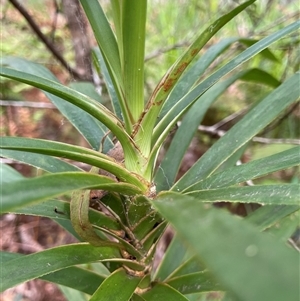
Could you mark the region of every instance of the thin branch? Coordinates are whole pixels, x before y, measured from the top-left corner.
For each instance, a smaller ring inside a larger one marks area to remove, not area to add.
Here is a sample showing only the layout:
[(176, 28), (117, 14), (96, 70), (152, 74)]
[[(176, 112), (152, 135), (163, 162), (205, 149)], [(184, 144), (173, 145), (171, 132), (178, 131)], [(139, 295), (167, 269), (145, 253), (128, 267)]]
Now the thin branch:
[[(265, 144), (289, 144), (300, 145), (300, 139), (275, 139), (260, 137), (254, 137), (253, 136), (252, 141)], [(216, 126), (209, 126), (199, 125), (198, 128), (199, 131), (203, 132), (216, 136), (221, 137), (223, 136), (228, 132), (223, 130), (218, 130), (214, 127)], [(177, 125), (180, 126), (181, 122), (178, 122)]]
[(300, 249), (294, 240), (290, 238), (289, 240), (288, 238), (288, 243), (296, 250), (299, 252), (300, 252)]
[(165, 53), (173, 50), (179, 48), (190, 45), (191, 44), (186, 41), (182, 41), (184, 42), (177, 43), (173, 45), (163, 48), (153, 51), (153, 52), (146, 56), (144, 61), (146, 62), (155, 58)]
[(296, 110), (300, 103), (298, 100), (297, 102), (288, 109), (284, 115), (283, 115), (274, 122), (264, 129), (261, 134), (263, 135), (269, 132), (281, 124), (294, 110)]
[(29, 107), (36, 108), (49, 109), (53, 109), (57, 108), (51, 103), (41, 102), (39, 102), (21, 101), (7, 100), (0, 100), (0, 106), (4, 106), (21, 107)]
[(79, 73), (70, 66), (61, 55), (54, 45), (50, 42), (48, 38), (42, 33), (37, 24), (29, 14), (25, 8), (16, 0), (9, 0), (9, 1), (21, 14), (26, 20), (30, 26), (31, 28), (38, 37), (45, 45), (47, 48), (53, 55), (62, 65), (74, 78), (81, 79), (85, 79), (84, 76)]

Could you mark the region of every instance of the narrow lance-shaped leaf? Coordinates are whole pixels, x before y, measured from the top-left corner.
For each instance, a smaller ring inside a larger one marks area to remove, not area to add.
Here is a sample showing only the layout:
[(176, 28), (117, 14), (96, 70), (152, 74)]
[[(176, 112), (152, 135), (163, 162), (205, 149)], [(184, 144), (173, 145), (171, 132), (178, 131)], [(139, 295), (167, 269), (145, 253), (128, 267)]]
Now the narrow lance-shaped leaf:
[(122, 268), (112, 273), (109, 277), (106, 278), (93, 295), (90, 299), (90, 301), (94, 301), (103, 300), (107, 299), (108, 297), (113, 300), (118, 301), (129, 301), (135, 290), (141, 280), (141, 278), (130, 275)]
[(66, 100), (79, 107), (97, 119), (105, 125), (111, 130), (121, 143), (126, 157), (131, 158), (128, 162), (134, 162), (133, 158), (137, 157), (136, 153), (132, 140), (127, 133), (126, 133), (121, 121), (111, 112), (104, 106), (92, 99), (87, 96), (76, 91), (51, 80), (33, 75), (28, 73), (17, 71), (3, 66), (0, 70), (0, 75), (28, 84), (49, 92), (62, 98)]
[(98, 73), (102, 75), (104, 79), (110, 98), (112, 106), (114, 110), (115, 115), (121, 120), (123, 120), (121, 107), (120, 106), (119, 98), (116, 91), (111, 78), (108, 71), (105, 63), (103, 57), (99, 48), (96, 47), (92, 49), (92, 56), (95, 67)]
[(224, 161), (232, 155), (245, 144), (276, 117), (285, 109), (299, 98), (300, 94), (299, 77), (299, 73), (296, 73), (271, 93), (249, 112), (209, 149), (193, 166), (175, 185), (176, 186), (171, 189), (176, 191), (181, 190), (192, 184), (196, 181), (208, 176), (214, 172)]
[[(72, 288), (85, 293), (92, 295), (98, 287), (104, 280), (105, 276), (83, 268), (75, 267), (68, 267), (70, 268), (65, 268), (37, 278), (43, 280), (50, 282)], [(1, 251), (0, 254), (1, 261), (1, 265), (10, 260), (14, 260), (14, 259), (26, 256), (18, 253), (10, 253)], [(77, 280), (80, 279), (80, 281)]]
[(141, 194), (141, 191), (133, 185), (115, 181), (108, 177), (98, 175), (79, 172), (68, 172), (66, 173), (52, 174), (34, 178), (32, 178), (14, 182), (6, 185), (2, 189), (2, 201), (1, 212), (7, 212), (26, 205), (36, 203), (74, 190), (85, 189), (98, 189), (117, 192), (127, 195)]
[(217, 189), (203, 190), (188, 192), (187, 195), (192, 196), (202, 201), (209, 202), (216, 202), (216, 201), (248, 203), (255, 203), (277, 205), (282, 204), (291, 205), (295, 205), (299, 204), (299, 185), (293, 184), (285, 184), (281, 185), (261, 185), (238, 187), (229, 187)]
[(130, 0), (124, 0), (122, 3), (122, 41), (121, 41), (123, 48), (123, 55), (124, 55), (122, 68), (123, 74), (125, 99), (131, 119), (131, 124), (134, 126), (137, 122), (144, 108), (144, 63), (145, 41), (146, 18), (147, 6), (147, 0), (132, 1)]
[(237, 166), (227, 169), (223, 172), (217, 173), (205, 179), (198, 182), (183, 190), (183, 192), (191, 192), (197, 190), (202, 190), (225, 187), (234, 185), (234, 184), (246, 182), (248, 180), (255, 179), (276, 171), (286, 169), (295, 166), (300, 165), (299, 159), (300, 147), (298, 146), (292, 148), (264, 158), (256, 160)]
[(249, 301), (282, 300), (298, 300), (298, 253), (282, 244), (266, 233), (259, 233), (255, 227), (235, 216), (231, 216), (228, 212), (214, 208), (210, 208), (207, 204), (203, 204), (194, 198), (178, 194), (168, 192), (161, 195), (151, 203), (171, 224), (175, 229), (196, 252), (197, 256), (206, 266), (220, 284), (239, 300)]
[(81, 3), (90, 23), (92, 28), (99, 47), (103, 56), (105, 63), (107, 69), (112, 83), (113, 83), (117, 97), (118, 97), (124, 120), (126, 130), (130, 132), (131, 127), (130, 116), (125, 100), (121, 65), (118, 43), (109, 23), (98, 0), (80, 0)]
[(168, 134), (171, 129), (178, 120), (195, 101), (208, 89), (213, 85), (222, 77), (232, 71), (237, 67), (259, 53), (273, 43), (283, 37), (298, 29), (300, 25), (300, 20), (299, 22), (295, 22), (286, 27), (263, 39), (247, 49), (218, 70), (199, 84), (179, 101), (170, 110), (155, 127), (152, 138), (152, 144), (156, 145), (153, 149), (153, 154), (150, 154), (155, 156), (156, 152), (155, 148), (159, 148)]
[(261, 207), (256, 210), (246, 217), (245, 219), (250, 222), (257, 226), (258, 229), (262, 231), (273, 225), (281, 219), (291, 214), (300, 209), (300, 208), (299, 204), (294, 206), (288, 205), (274, 205), (276, 206), (269, 205)]
[(78, 167), (76, 166), (50, 156), (39, 154), (26, 152), (22, 151), (18, 151), (5, 149), (1, 149), (0, 152), (2, 157), (13, 159), (19, 162), (22, 162), (39, 169), (49, 172), (54, 173), (58, 172), (79, 171), (83, 171)]
[(186, 68), (205, 45), (219, 30), (233, 18), (256, 0), (251, 0), (242, 4), (227, 14), (224, 15), (209, 26), (201, 33), (187, 50), (173, 65), (160, 82), (154, 91), (148, 102), (145, 110), (145, 114), (138, 127), (136, 127), (137, 131), (135, 139), (140, 147), (141, 152), (146, 156), (149, 155), (151, 148), (151, 143), (147, 137), (147, 133), (151, 133), (156, 122), (159, 113), (167, 97), (178, 80)]
[[(218, 291), (223, 289), (220, 285), (208, 271), (201, 271), (203, 272), (192, 273), (167, 280), (166, 283), (174, 288), (183, 294), (188, 295), (186, 294), (191, 294), (199, 292)], [(194, 260), (198, 260), (195, 257)]]
[[(233, 83), (248, 72), (252, 70), (246, 70), (248, 71), (241, 72), (233, 76), (226, 80), (216, 84), (207, 91), (193, 104), (191, 108), (184, 117), (181, 124), (172, 140), (171, 144), (168, 149), (161, 164), (160, 164), (155, 176), (155, 180), (157, 184), (157, 191), (165, 190), (170, 188), (173, 185), (183, 157), (194, 136), (195, 133), (205, 114), (212, 103)], [(152, 162), (150, 159), (149, 164), (149, 169)]]
[(182, 294), (177, 290), (173, 288), (167, 284), (163, 283), (156, 283), (152, 288), (152, 289), (142, 295), (143, 298), (147, 301), (154, 301), (152, 300), (159, 301), (171, 300), (182, 301), (188, 301), (188, 299)]
[(68, 267), (80, 264), (93, 262), (115, 258), (119, 258), (120, 256), (118, 249), (110, 247), (95, 247), (86, 243), (82, 243), (78, 244), (74, 244), (53, 248), (43, 251), (14, 259), (2, 264), (0, 277), (1, 287), (1, 292), (16, 285), (23, 282), (37, 278)]
[[(22, 207), (9, 212), (16, 214), (21, 214), (45, 217), (51, 218), (57, 222), (58, 220), (69, 221), (70, 219), (70, 201), (65, 201), (54, 199), (49, 200), (45, 201), (35, 204)], [(105, 227), (112, 230), (120, 230), (121, 228), (119, 223), (114, 219), (96, 210), (89, 208), (89, 217), (90, 221), (94, 226)]]
[[(56, 107), (73, 125), (83, 136), (92, 147), (93, 149), (98, 150), (100, 146), (100, 142), (102, 138), (108, 130), (105, 126), (89, 114), (83, 110), (75, 106), (71, 103), (67, 102), (63, 99), (50, 93), (43, 91), (48, 98)], [(16, 70), (22, 71), (27, 73), (54, 81), (59, 83), (58, 79), (47, 69), (43, 66), (20, 58), (14, 57), (5, 57), (0, 60), (3, 65), (7, 65)], [(104, 151), (108, 151), (112, 146), (112, 144), (104, 146)], [(107, 139), (106, 144), (107, 144), (109, 139)]]
[(122, 181), (134, 184), (139, 187), (143, 190), (145, 190), (145, 186), (140, 180), (121, 165), (116, 163), (114, 159), (108, 156), (98, 152), (86, 148), (59, 142), (56, 142), (39, 139), (33, 139), (17, 137), (3, 137), (0, 141), (0, 149), (5, 149), (16, 150), (24, 152), (30, 152), (44, 154), (52, 156), (57, 156), (89, 164), (100, 168), (114, 174)]
[(187, 252), (187, 248), (185, 244), (183, 243), (181, 238), (176, 235), (174, 236), (172, 240), (165, 253), (158, 267), (154, 276), (154, 279), (158, 281), (162, 281), (168, 278), (169, 275), (179, 266)]
[(161, 120), (164, 115), (173, 107), (175, 103), (187, 94), (211, 64), (215, 61), (217, 57), (225, 51), (230, 45), (239, 40), (239, 38), (225, 38), (220, 41), (216, 44), (209, 47), (201, 57), (186, 71), (183, 74), (175, 85), (170, 94), (166, 100), (161, 110), (157, 119), (157, 123)]

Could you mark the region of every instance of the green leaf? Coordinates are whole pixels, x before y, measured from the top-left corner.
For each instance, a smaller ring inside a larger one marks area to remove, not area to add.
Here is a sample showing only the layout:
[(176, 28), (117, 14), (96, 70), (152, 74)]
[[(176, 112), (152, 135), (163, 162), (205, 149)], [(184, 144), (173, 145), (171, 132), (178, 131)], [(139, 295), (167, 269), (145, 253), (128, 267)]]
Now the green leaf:
[[(75, 267), (70, 267), (46, 275), (39, 278), (39, 279), (66, 286), (88, 294), (92, 295), (105, 278), (105, 276), (90, 271), (83, 268)], [(1, 251), (0, 253), (1, 265), (11, 260), (18, 258), (24, 257), (24, 255), (17, 253), (12, 253)]]
[(229, 62), (199, 84), (179, 101), (177, 103), (162, 119), (156, 126), (154, 130), (152, 140), (152, 144), (161, 145), (165, 138), (168, 134), (171, 129), (177, 121), (188, 108), (209, 88), (214, 84), (222, 77), (232, 71), (237, 67), (251, 58), (266, 48), (274, 42), (296, 30), (299, 28), (300, 22), (295, 22), (288, 26), (263, 39), (247, 49)]
[(6, 185), (2, 189), (2, 203), (1, 212), (7, 212), (26, 205), (36, 203), (74, 190), (85, 189), (98, 189), (118, 192), (124, 194), (128, 194), (128, 195), (141, 193), (141, 191), (133, 185), (124, 183), (118, 183), (108, 177), (79, 172), (80, 173), (72, 172), (67, 173), (63, 173), (47, 175), (35, 178), (32, 178), (14, 182)]
[(142, 278), (132, 276), (126, 273), (126, 271), (122, 268), (112, 273), (109, 277), (104, 280), (104, 281), (96, 291), (91, 298), (90, 301), (96, 301), (100, 300), (111, 299), (115, 301), (129, 301), (135, 290)]
[(182, 263), (174, 272), (169, 275), (169, 277), (170, 279), (175, 277), (182, 276), (189, 274), (197, 273), (200, 272), (204, 271), (205, 267), (198, 261), (197, 256), (196, 256), (192, 255), (194, 256), (189, 256), (189, 258)]
[[(193, 138), (198, 127), (211, 104), (232, 84), (246, 73), (252, 70), (241, 72), (233, 76), (226, 80), (216, 84), (202, 95), (191, 107), (191, 108), (183, 118), (182, 122), (175, 135), (155, 175), (155, 180), (157, 187), (157, 191), (170, 189), (174, 182), (182, 160), (185, 153)], [(149, 168), (151, 162), (149, 160)]]
[(230, 202), (251, 203), (255, 203), (275, 205), (285, 204), (286, 205), (295, 205), (299, 204), (299, 185), (295, 184), (285, 184), (281, 185), (260, 185), (240, 187), (230, 187), (217, 189), (203, 190), (193, 191), (185, 194), (196, 198), (200, 201), (211, 202)]
[(285, 217), (281, 220), (277, 222), (274, 226), (268, 229), (267, 228), (267, 233), (273, 235), (278, 239), (284, 242), (287, 242), (293, 235), (296, 232), (300, 225), (299, 213), (299, 209), (298, 211)]
[[(22, 162), (42, 170), (53, 173), (59, 172), (76, 171), (81, 171), (81, 169), (76, 166), (55, 158), (51, 157), (47, 155), (31, 153), (22, 151), (18, 151), (5, 149), (1, 149), (0, 153), (4, 157), (13, 159), (17, 161)], [(1, 148), (1, 144), (0, 147)]]
[(85, 111), (108, 127), (121, 143), (126, 157), (131, 158), (130, 162), (137, 157), (134, 149), (132, 145), (132, 140), (126, 132), (120, 120), (110, 111), (106, 107), (85, 95), (56, 82), (42, 77), (33, 75), (29, 73), (18, 71), (9, 68), (3, 67), (0, 70), (0, 75), (28, 84), (46, 91), (64, 99)]
[(290, 167), (296, 166), (300, 164), (299, 159), (300, 147), (297, 146), (282, 152), (260, 159), (256, 160), (237, 166), (232, 167), (227, 169), (222, 172), (213, 175), (205, 179), (195, 183), (189, 187), (182, 192), (189, 192), (197, 190), (202, 190), (218, 188), (224, 187), (231, 186), (238, 183), (243, 183), (249, 180), (261, 177), (270, 173), (280, 170), (286, 169)]
[(166, 283), (183, 294), (185, 295), (199, 292), (214, 291), (222, 290), (222, 289), (219, 284), (215, 281), (214, 277), (208, 272), (207, 271), (203, 271), (203, 272), (192, 273), (190, 274), (172, 278), (166, 281)]
[(188, 301), (188, 299), (178, 291), (173, 288), (170, 286), (164, 283), (156, 283), (150, 290), (142, 295), (143, 298), (147, 301), (164, 301), (168, 300), (181, 301)]
[[(73, 125), (83, 136), (87, 141), (94, 149), (98, 150), (100, 146), (100, 142), (102, 138), (108, 130), (105, 126), (104, 126), (89, 114), (83, 110), (66, 101), (59, 97), (47, 92), (44, 92), (48, 98), (58, 109)], [(43, 66), (20, 58), (12, 57), (4, 57), (1, 62), (3, 65), (7, 65), (16, 70), (22, 71), (37, 76), (59, 83), (58, 79), (47, 69)], [(105, 150), (108, 151), (107, 147)]]
[(273, 206), (271, 205), (268, 205), (261, 207), (256, 210), (245, 218), (248, 222), (252, 223), (257, 226), (260, 231), (264, 230), (273, 225), (278, 221), (283, 218), (287, 216), (300, 209), (299, 205), (292, 206), (290, 205), (277, 205)]
[[(271, 61), (276, 62), (278, 63), (279, 61), (270, 49), (266, 49), (262, 51), (261, 54), (263, 57)], [(245, 38), (243, 38), (239, 40), (240, 42), (248, 47), (253, 45), (259, 41), (260, 40)]]
[(160, 112), (157, 121), (158, 123), (174, 105), (180, 99), (185, 96), (199, 79), (215, 59), (227, 49), (228, 49), (230, 45), (239, 40), (239, 38), (225, 38), (220, 41), (216, 44), (209, 47), (201, 57), (196, 61), (194, 65), (184, 72), (182, 76), (174, 87), (162, 108)]
[(163, 281), (168, 278), (171, 273), (180, 265), (185, 256), (187, 252), (187, 248), (185, 244), (183, 244), (182, 239), (178, 237), (179, 236), (175, 234), (163, 257), (161, 261), (153, 278), (158, 281)]
[(66, 298), (68, 300), (85, 301), (89, 300), (88, 299), (88, 297), (83, 293), (75, 289), (74, 289), (60, 285), (58, 286), (61, 291)]
[(124, 0), (121, 5), (122, 7), (122, 16), (121, 20), (122, 24), (122, 41), (117, 41), (123, 46), (123, 52), (122, 67), (124, 82), (124, 90), (126, 103), (131, 119), (131, 123), (133, 126), (137, 123), (144, 108), (144, 63), (145, 41), (146, 18), (147, 6), (147, 0), (132, 1), (130, 0)]
[(93, 30), (96, 39), (100, 50), (104, 59), (106, 67), (109, 73), (110, 77), (115, 89), (122, 111), (124, 119), (126, 129), (129, 130), (130, 128), (130, 119), (128, 109), (127, 109), (124, 97), (122, 72), (121, 66), (120, 55), (118, 45), (114, 34), (98, 0), (80, 0), (80, 1)]
[[(13, 182), (18, 181), (24, 178), (21, 174), (14, 169), (8, 165), (1, 163), (0, 166), (0, 174), (1, 186)], [(5, 176), (5, 177), (3, 176), (4, 174)], [(1, 155), (2, 157), (2, 154)]]
[(208, 268), (220, 284), (240, 300), (249, 301), (259, 301), (272, 300), (276, 301), (287, 300), (298, 300), (298, 253), (278, 242), (272, 237), (264, 233), (259, 233), (255, 227), (223, 210), (212, 208), (200, 202), (196, 202), (196, 199), (173, 193), (163, 193), (151, 203), (165, 217), (185, 240), (197, 253), (198, 257)]
[(47, 250), (13, 259), (3, 263), (1, 267), (1, 292), (20, 283), (50, 274), (50, 273), (55, 272), (74, 265), (110, 259), (120, 257), (118, 250), (115, 248), (103, 247), (101, 248), (92, 246), (88, 244), (83, 243), (81, 244), (74, 244), (52, 248)]
[[(54, 220), (65, 220), (70, 221), (70, 202), (60, 200), (52, 199), (35, 204), (15, 209), (9, 212), (16, 214), (21, 214), (37, 216), (46, 217), (50, 218)], [(115, 220), (111, 218), (103, 213), (91, 208), (89, 210), (89, 218), (91, 223), (97, 226), (101, 227), (105, 227), (112, 230), (121, 230), (119, 223)]]
[[(165, 228), (166, 230), (167, 222), (165, 221), (162, 222), (160, 221), (155, 223), (153, 227), (150, 228), (150, 232), (148, 229), (148, 234), (144, 236), (142, 240), (141, 241), (142, 246), (143, 244), (143, 249), (146, 250), (150, 250), (151, 246), (152, 248), (154, 244), (158, 243), (159, 238), (161, 237), (164, 232)], [(150, 259), (152, 263), (153, 258), (152, 255)]]
[(246, 72), (241, 78), (241, 80), (252, 82), (257, 82), (255, 83), (263, 84), (267, 85), (271, 87), (277, 87), (282, 83), (269, 73), (261, 69), (256, 68), (252, 68), (250, 72)]
[(115, 115), (121, 120), (123, 120), (121, 109), (118, 96), (116, 91), (112, 80), (106, 67), (103, 57), (99, 48), (96, 47), (92, 49), (92, 51), (93, 61), (98, 72), (100, 76), (100, 74), (103, 76), (111, 101), (112, 106), (114, 110)]
[(95, 273), (82, 268), (74, 267), (68, 267), (70, 268), (63, 269), (59, 271), (40, 277), (40, 279), (52, 282), (58, 284), (66, 286), (88, 294), (92, 295), (105, 278), (104, 276)]
[[(222, 163), (239, 149), (275, 118), (285, 109), (299, 98), (300, 92), (300, 86), (297, 84), (299, 80), (299, 73), (296, 73), (259, 103), (236, 124), (220, 139), (204, 154), (182, 178), (177, 182), (172, 190), (181, 190), (199, 180), (211, 175)], [(283, 97), (286, 101), (282, 101)]]
[[(48, 155), (53, 156), (57, 156), (89, 164), (100, 168), (106, 170), (111, 173), (116, 175), (120, 180), (135, 184), (142, 188), (143, 183), (136, 177), (121, 165), (116, 163), (114, 159), (108, 156), (93, 150), (88, 149), (83, 147), (76, 146), (64, 143), (45, 140), (39, 139), (35, 139), (15, 137), (2, 137), (0, 143), (0, 148), (3, 149), (18, 150), (24, 152), (34, 152)], [(64, 166), (63, 162), (61, 166)]]
[(251, 4), (255, 2), (255, 0), (250, 0), (240, 5), (211, 24), (200, 34), (182, 56), (177, 59), (177, 60), (165, 75), (159, 83), (153, 93), (146, 105), (145, 115), (142, 120), (137, 133), (135, 139), (140, 147), (141, 151), (147, 158), (151, 150), (151, 140), (150, 142), (146, 134), (151, 133), (156, 122), (159, 113), (166, 99), (186, 68), (205, 45), (221, 28)]

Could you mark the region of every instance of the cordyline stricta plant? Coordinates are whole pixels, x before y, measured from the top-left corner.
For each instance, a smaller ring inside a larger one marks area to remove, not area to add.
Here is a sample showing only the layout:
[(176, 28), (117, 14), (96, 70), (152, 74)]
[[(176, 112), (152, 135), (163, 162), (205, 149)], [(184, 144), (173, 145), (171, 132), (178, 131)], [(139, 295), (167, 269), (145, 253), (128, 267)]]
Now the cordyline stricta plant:
[[(279, 300), (298, 301), (299, 259), (297, 252), (288, 242), (272, 234), (273, 226), (283, 221), (287, 223), (299, 208), (299, 186), (295, 184), (261, 185), (247, 186), (244, 182), (299, 164), (299, 146), (237, 166), (235, 164), (247, 147), (249, 141), (285, 110), (299, 100), (299, 72), (295, 73), (284, 82), (280, 82), (263, 69), (236, 68), (278, 41), (299, 29), (299, 20), (257, 41), (248, 40), (246, 49), (235, 53), (234, 57), (215, 64), (213, 71), (203, 79), (202, 74), (233, 43), (246, 41), (239, 38), (229, 38), (221, 40), (198, 55), (200, 51), (222, 27), (256, 1), (250, 0), (238, 6), (201, 30), (188, 48), (167, 71), (147, 100), (144, 96), (144, 64), (147, 0), (111, 0), (112, 19), (108, 20), (98, 0), (79, 0), (93, 30), (98, 46), (92, 52), (94, 67), (104, 78), (111, 101), (111, 110), (89, 96), (61, 84), (53, 74), (42, 66), (19, 58), (2, 57), (1, 76), (39, 88), (84, 137), (91, 147), (85, 147), (47, 140), (10, 137), (1, 137), (1, 156), (23, 162), (45, 171), (41, 176), (25, 178), (7, 165), (1, 164), (3, 182), (1, 200), (1, 212), (49, 217), (57, 222), (79, 239), (78, 243), (64, 245), (28, 255), (2, 252), (1, 281), (2, 291), (29, 280), (38, 278), (72, 288), (86, 295), (77, 295), (76, 300), (173, 300), (200, 300), (208, 292), (220, 292), (210, 296), (211, 300)], [(176, 182), (177, 174), (183, 157), (208, 108), (225, 90), (238, 80), (252, 80), (270, 86), (272, 91), (261, 100), (254, 102), (252, 109), (222, 137)], [(245, 218), (238, 217), (212, 204), (219, 201), (237, 203), (256, 203), (264, 205)], [(153, 265), (156, 248), (168, 224), (175, 230), (175, 236), (159, 264)], [(178, 128), (164, 156), (157, 162), (159, 152), (169, 133), (177, 124)], [(81, 162), (90, 167), (88, 171), (82, 169), (71, 162)], [(98, 203), (100, 210), (90, 208), (90, 201)]]

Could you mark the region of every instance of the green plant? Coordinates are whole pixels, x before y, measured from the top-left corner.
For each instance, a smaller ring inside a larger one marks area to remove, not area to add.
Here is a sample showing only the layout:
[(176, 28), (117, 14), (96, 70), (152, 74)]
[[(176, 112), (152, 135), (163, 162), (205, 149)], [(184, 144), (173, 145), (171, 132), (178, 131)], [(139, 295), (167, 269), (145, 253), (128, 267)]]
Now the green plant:
[[(53, 218), (82, 242), (61, 246), (25, 256), (1, 251), (2, 264), (1, 285), (2, 291), (24, 281), (39, 278), (66, 286), (91, 295), (90, 300), (196, 300), (201, 298), (201, 293), (213, 291), (227, 292), (222, 300), (298, 300), (298, 254), (280, 240), (283, 235), (272, 231), (276, 223), (284, 223), (284, 235), (295, 229), (295, 222), (289, 218), (299, 210), (299, 186), (295, 184), (243, 186), (246, 181), (299, 164), (299, 146), (273, 155), (238, 166), (234, 166), (252, 138), (299, 98), (299, 72), (282, 83), (261, 69), (241, 70), (235, 73), (231, 72), (275, 42), (298, 29), (300, 22), (295, 22), (255, 43), (199, 82), (199, 78), (208, 66), (238, 38), (226, 39), (209, 48), (191, 68), (187, 68), (202, 48), (223, 26), (255, 1), (245, 2), (207, 27), (195, 40), (183, 55), (176, 61), (158, 84), (149, 100), (144, 103), (144, 50), (147, 1), (111, 0), (114, 32), (97, 0), (80, 0), (93, 30), (99, 47), (93, 50), (94, 67), (103, 74), (112, 102), (113, 112), (89, 96), (63, 85), (45, 68), (22, 59), (6, 57), (2, 59), (1, 75), (42, 89), (48, 97), (81, 133), (93, 149), (53, 141), (8, 137), (1, 137), (1, 156), (15, 159), (45, 170), (47, 175), (26, 179), (6, 165), (1, 165), (3, 177), (1, 213), (31, 214)], [(175, 181), (181, 160), (205, 113), (214, 100), (236, 81), (244, 79), (266, 84), (273, 88), (272, 92), (254, 105), (252, 109), (199, 159), (180, 180)], [(243, 220), (211, 205), (218, 201), (265, 204)], [(172, 224), (177, 233), (157, 269), (152, 269), (156, 246), (168, 223)], [(181, 124), (158, 168), (155, 168), (158, 154), (169, 133), (180, 119)], [(101, 212), (89, 208), (89, 202), (94, 194), (105, 211)], [(91, 166), (90, 173), (63, 159), (86, 163)], [(52, 198), (72, 192), (71, 202)], [(85, 299), (79, 293), (73, 300)], [(114, 146), (112, 134), (118, 141)], [(98, 265), (87, 265), (94, 262)]]

